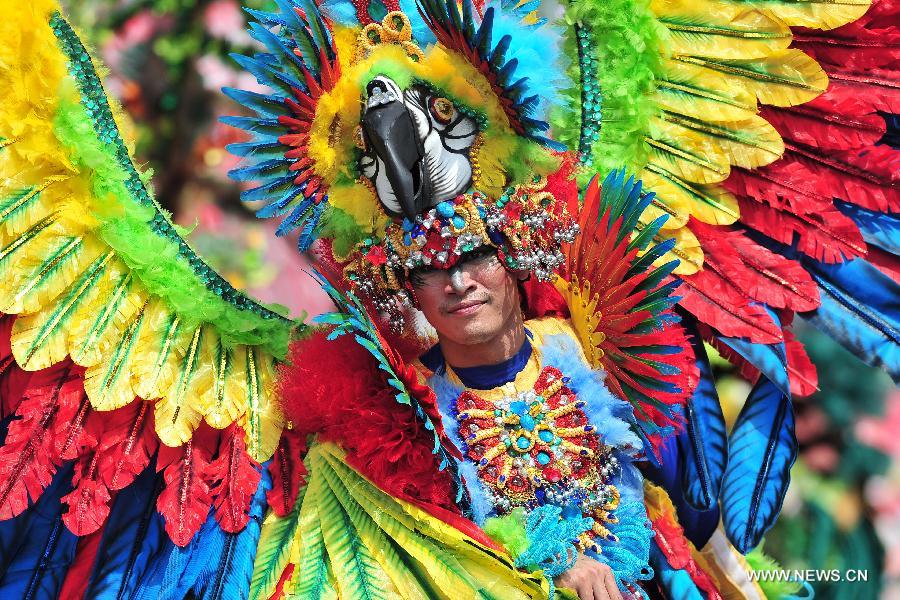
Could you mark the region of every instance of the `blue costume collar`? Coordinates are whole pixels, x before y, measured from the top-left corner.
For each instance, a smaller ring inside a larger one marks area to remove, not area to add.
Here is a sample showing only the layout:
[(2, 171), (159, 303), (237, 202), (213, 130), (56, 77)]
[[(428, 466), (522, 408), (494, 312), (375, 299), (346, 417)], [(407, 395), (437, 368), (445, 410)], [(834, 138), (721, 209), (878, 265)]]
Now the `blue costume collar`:
[[(454, 372), (465, 387), (472, 389), (486, 390), (495, 388), (515, 380), (516, 375), (525, 367), (532, 355), (531, 332), (526, 328), (526, 335), (522, 345), (515, 355), (498, 364), (463, 368), (459, 367), (453, 367)], [(439, 343), (420, 357), (420, 361), (429, 369), (437, 374), (444, 375), (446, 371), (445, 360)]]

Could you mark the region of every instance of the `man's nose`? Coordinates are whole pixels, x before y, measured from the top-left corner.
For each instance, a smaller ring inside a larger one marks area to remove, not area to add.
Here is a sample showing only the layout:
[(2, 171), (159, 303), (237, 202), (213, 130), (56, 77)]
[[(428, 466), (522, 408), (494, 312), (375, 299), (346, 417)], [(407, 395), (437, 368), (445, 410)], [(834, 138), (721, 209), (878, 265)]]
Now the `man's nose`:
[(454, 267), (449, 270), (449, 290), (458, 295), (463, 295), (476, 286), (476, 283), (467, 271), (458, 267)]

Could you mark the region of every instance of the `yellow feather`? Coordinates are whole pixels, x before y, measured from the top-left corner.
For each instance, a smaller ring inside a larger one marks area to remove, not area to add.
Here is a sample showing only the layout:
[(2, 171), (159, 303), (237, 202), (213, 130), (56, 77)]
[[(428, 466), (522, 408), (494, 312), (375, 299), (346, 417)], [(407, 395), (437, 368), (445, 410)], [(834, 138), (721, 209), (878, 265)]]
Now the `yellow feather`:
[(483, 598), (485, 594), (506, 599), (545, 598), (547, 593), (546, 582), (539, 574), (531, 575), (517, 571), (508, 556), (485, 547), (464, 535), (460, 531), (413, 505), (389, 496), (365, 480), (345, 463), (343, 452), (332, 444), (318, 444), (310, 450), (309, 463), (313, 479), (331, 471), (339, 478), (341, 486), (349, 492), (368, 517), (419, 566), (420, 577), (429, 582), (433, 591), (453, 590), (452, 598), (471, 599)]
[(237, 346), (229, 350), (220, 344), (213, 351), (214, 385), (213, 393), (208, 396), (210, 400), (209, 405), (204, 407), (205, 421), (214, 428), (222, 429), (234, 422), (243, 414), (247, 397), (247, 346)]
[(113, 252), (107, 252), (87, 267), (82, 275), (67, 289), (41, 310), (28, 315), (22, 315), (15, 322), (12, 334), (12, 349), (18, 363), (23, 369), (32, 370), (43, 369), (64, 359), (68, 355), (67, 330), (73, 316), (81, 305), (89, 300), (89, 294), (103, 276), (104, 268), (113, 258)]
[(770, 11), (786, 24), (793, 27), (799, 26), (817, 29), (832, 29), (851, 22), (863, 16), (871, 4), (871, 0), (842, 0), (838, 2), (834, 0), (804, 0), (800, 2), (789, 0), (754, 0), (747, 3), (760, 6)]
[[(65, 181), (65, 177), (49, 177), (38, 185), (25, 185), (16, 180), (8, 180), (0, 189), (0, 235), (5, 240), (21, 234), (51, 213), (51, 204), (44, 200), (47, 194), (47, 188)], [(0, 167), (0, 172), (7, 172)]]
[(676, 113), (713, 122), (744, 120), (757, 113), (757, 102), (755, 96), (740, 85), (729, 85), (730, 80), (706, 68), (679, 61), (668, 59), (663, 62), (663, 78), (657, 82), (656, 101), (661, 108)]
[(157, 433), (161, 441), (168, 446), (177, 447), (187, 442), (202, 419), (203, 394), (212, 394), (213, 384), (213, 375), (211, 363), (212, 349), (216, 335), (210, 327), (197, 326), (191, 334), (185, 348), (175, 348), (179, 356), (179, 367), (172, 385), (155, 404), (155, 424)]
[(573, 275), (570, 282), (558, 276), (554, 279), (554, 285), (566, 301), (566, 303), (570, 310), (570, 316), (589, 363), (594, 367), (598, 367), (603, 356), (603, 351), (598, 348), (605, 340), (605, 334), (595, 331), (604, 316), (596, 311), (596, 306), (599, 299), (596, 292), (592, 292), (590, 281), (581, 282), (576, 275)]
[(338, 495), (343, 509), (352, 522), (357, 533), (367, 549), (377, 561), (386, 576), (384, 583), (384, 591), (389, 591), (395, 596), (399, 595), (397, 590), (403, 590), (403, 598), (411, 600), (428, 600), (432, 597), (401, 557), (402, 549), (395, 549), (394, 545), (382, 529), (375, 527), (360, 503), (360, 499), (355, 497), (336, 473), (329, 469), (323, 469), (322, 471), (330, 489), (339, 491)]
[(284, 423), (284, 416), (275, 397), (275, 370), (274, 359), (269, 355), (251, 346), (247, 351), (246, 388), (247, 394), (244, 402), (245, 410), (240, 422), (245, 432), (248, 454), (261, 463), (271, 457), (277, 446)]
[(788, 48), (792, 38), (790, 29), (765, 11), (752, 9), (740, 4), (733, 4), (712, 0), (652, 0), (651, 9), (670, 32), (667, 41), (671, 53), (726, 59), (748, 59), (765, 57), (774, 51)]
[(723, 153), (731, 165), (747, 168), (754, 168), (766, 165), (780, 158), (784, 151), (783, 141), (777, 131), (763, 118), (755, 115), (743, 121), (733, 122), (713, 123), (673, 113), (665, 112), (654, 124), (654, 130), (665, 131), (669, 140), (692, 140), (692, 144), (706, 145), (711, 149), (707, 156), (714, 159), (719, 152)]
[(127, 323), (122, 323), (125, 327), (115, 345), (107, 346), (103, 355), (103, 360), (87, 369), (85, 375), (85, 390), (94, 408), (101, 411), (116, 409), (129, 404), (134, 400), (136, 395), (131, 384), (131, 365), (137, 350), (137, 345), (141, 329), (145, 326), (144, 315), (145, 301)]
[(104, 270), (104, 274), (93, 288), (89, 290), (86, 299), (74, 312), (69, 329), (70, 333), (68, 345), (71, 358), (76, 364), (87, 367), (95, 365), (105, 358), (111, 346), (117, 345), (135, 313), (143, 307), (147, 300), (141, 285), (135, 282), (130, 272), (119, 259), (108, 262)]
[(763, 59), (727, 61), (688, 56), (676, 56), (673, 60), (708, 69), (722, 77), (727, 78), (730, 87), (741, 87), (757, 96), (760, 102), (776, 106), (791, 106), (810, 101), (824, 91), (828, 84), (827, 76), (819, 65), (809, 56), (797, 49), (779, 50)]
[[(684, 180), (651, 162), (641, 174), (641, 179), (647, 190), (655, 191), (660, 202), (688, 209), (691, 215), (703, 222), (721, 225), (727, 225), (735, 222), (739, 216), (739, 208), (736, 198), (719, 185), (699, 185)], [(652, 217), (653, 212), (646, 212), (645, 223)]]
[(151, 301), (144, 311), (144, 317), (146, 324), (142, 329), (138, 338), (138, 348), (132, 363), (131, 377), (133, 389), (138, 396), (146, 400), (152, 400), (162, 397), (163, 393), (171, 388), (180, 365), (180, 357), (184, 352), (192, 329), (185, 327), (175, 314), (171, 312), (164, 301), (158, 298)]
[[(654, 241), (658, 243), (674, 237), (676, 243), (673, 249), (655, 262), (656, 265), (661, 265), (676, 259), (680, 262), (673, 273), (680, 275), (689, 275), (695, 273), (703, 267), (703, 252), (699, 241), (687, 226), (674, 230), (662, 230), (654, 237)], [(641, 217), (637, 227), (639, 231), (650, 222), (646, 219), (646, 211)]]
[(48, 217), (8, 243), (0, 253), (0, 274), (4, 277), (0, 281), (0, 311), (10, 314), (30, 314), (38, 311), (49, 303), (75, 280), (83, 271), (104, 249), (103, 245), (91, 235), (69, 235), (54, 217)]
[(651, 136), (644, 141), (651, 147), (650, 161), (690, 182), (705, 184), (720, 182), (726, 179), (730, 173), (729, 157), (719, 145), (709, 143), (708, 137), (701, 133), (672, 125), (668, 120), (656, 119), (651, 122)]

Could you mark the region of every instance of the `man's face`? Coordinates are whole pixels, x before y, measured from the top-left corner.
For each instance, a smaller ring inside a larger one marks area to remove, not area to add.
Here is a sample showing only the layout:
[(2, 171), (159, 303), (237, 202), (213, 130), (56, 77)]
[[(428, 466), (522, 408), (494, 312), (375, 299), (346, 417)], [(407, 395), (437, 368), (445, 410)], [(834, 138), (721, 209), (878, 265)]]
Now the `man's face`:
[(519, 309), (519, 297), (516, 276), (505, 269), (497, 258), (495, 249), (487, 247), (466, 257), (452, 269), (419, 271), (412, 274), (412, 281), (419, 307), (441, 338), (463, 345), (472, 345), (491, 341), (504, 332)]

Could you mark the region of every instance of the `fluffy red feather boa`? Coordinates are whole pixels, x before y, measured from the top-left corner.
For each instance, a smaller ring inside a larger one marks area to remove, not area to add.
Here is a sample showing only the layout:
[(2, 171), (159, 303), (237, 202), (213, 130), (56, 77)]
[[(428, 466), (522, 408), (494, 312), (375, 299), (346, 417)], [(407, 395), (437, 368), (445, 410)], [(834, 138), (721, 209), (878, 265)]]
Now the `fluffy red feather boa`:
[[(430, 504), (460, 514), (451, 497), (451, 480), (447, 470), (441, 471), (436, 457), (433, 453), (434, 435), (420, 423), (411, 407), (397, 402), (393, 389), (388, 386), (384, 372), (380, 371), (374, 358), (349, 335), (328, 341), (324, 332), (318, 332), (292, 346), (289, 365), (284, 366), (279, 374), (280, 395), (286, 414), (300, 434), (316, 434), (319, 441), (334, 441), (347, 452), (347, 462), (386, 492), (412, 502)], [(430, 388), (416, 385), (411, 391), (430, 413), (434, 410), (435, 402)]]

